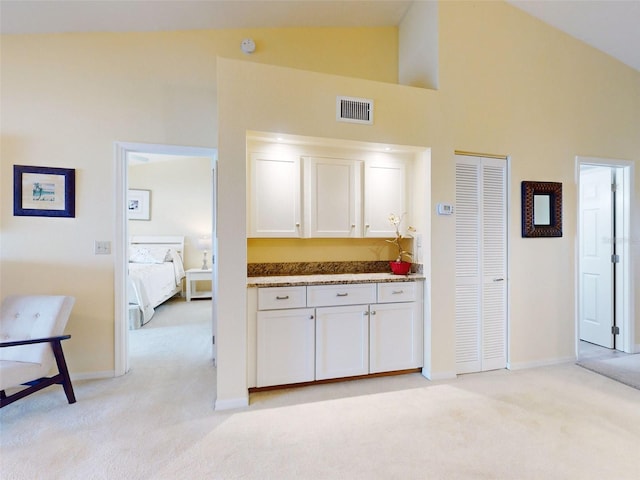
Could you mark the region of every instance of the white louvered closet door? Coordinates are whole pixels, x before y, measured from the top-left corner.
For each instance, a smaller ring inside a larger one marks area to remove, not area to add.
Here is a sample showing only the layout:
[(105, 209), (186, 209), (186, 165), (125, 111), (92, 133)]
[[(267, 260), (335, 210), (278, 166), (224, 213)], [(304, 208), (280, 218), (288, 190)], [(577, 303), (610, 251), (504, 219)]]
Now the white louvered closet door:
[(506, 238), (506, 160), (481, 157), (456, 155), (456, 312), (456, 370), (458, 374), (506, 368), (507, 283), (506, 270), (507, 249)]

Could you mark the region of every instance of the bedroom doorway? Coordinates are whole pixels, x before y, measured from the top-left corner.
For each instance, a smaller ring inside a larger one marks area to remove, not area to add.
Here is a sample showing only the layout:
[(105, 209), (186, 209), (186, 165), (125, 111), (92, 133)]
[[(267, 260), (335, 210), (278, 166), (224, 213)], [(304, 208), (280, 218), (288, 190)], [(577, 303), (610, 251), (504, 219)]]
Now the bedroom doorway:
[(631, 201), (633, 166), (632, 162), (583, 157), (577, 157), (577, 176), (579, 188), (578, 225), (578, 279), (577, 290), (578, 305), (576, 322), (577, 338), (577, 358), (581, 357), (582, 351), (595, 345), (605, 349), (633, 353), (633, 306), (631, 288), (630, 235)]
[[(126, 143), (116, 142), (115, 147), (116, 175), (116, 236), (114, 244), (115, 264), (115, 376), (124, 375), (130, 368), (130, 333), (128, 264), (129, 260), (129, 239), (132, 233), (138, 235), (181, 235), (185, 241), (182, 256), (184, 270), (201, 268), (204, 253), (211, 268), (211, 301), (195, 299), (192, 303), (206, 303), (211, 306), (206, 336), (211, 357), (215, 363), (215, 347), (214, 349), (217, 287), (217, 268), (213, 260), (217, 255), (215, 178), (217, 157), (217, 149), (165, 145)], [(129, 189), (144, 193), (148, 203), (140, 221), (135, 221), (132, 229), (128, 208)], [(157, 308), (163, 309), (171, 304), (171, 308), (185, 301), (175, 296)], [(138, 171), (130, 169), (135, 164)]]

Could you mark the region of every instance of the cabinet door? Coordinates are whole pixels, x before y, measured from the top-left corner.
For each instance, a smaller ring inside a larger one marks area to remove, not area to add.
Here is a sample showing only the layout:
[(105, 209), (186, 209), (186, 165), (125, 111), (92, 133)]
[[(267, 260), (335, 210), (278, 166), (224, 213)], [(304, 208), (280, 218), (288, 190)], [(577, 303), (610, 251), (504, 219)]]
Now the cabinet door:
[(252, 153), (250, 159), (249, 233), (250, 237), (302, 237), (301, 216), (301, 183), (300, 162), (299, 158), (290, 156), (278, 156)]
[(386, 160), (382, 161), (365, 162), (364, 194), (364, 237), (391, 237), (395, 236), (395, 230), (389, 221), (390, 214), (402, 215), (407, 212), (406, 201), (407, 192), (406, 171), (405, 163), (401, 161)]
[(369, 318), (367, 305), (354, 305), (356, 306), (326, 307), (316, 309), (316, 380), (363, 375), (369, 373), (369, 351), (368, 330)]
[(417, 368), (423, 366), (423, 328), (421, 304), (412, 302), (402, 303), (377, 304), (370, 306), (370, 373), (374, 373)]
[(313, 309), (292, 309), (285, 310), (259, 311), (257, 315), (257, 387), (314, 381), (315, 345), (315, 326)]
[(361, 161), (352, 160), (309, 157), (305, 159), (305, 222), (309, 222), (307, 230), (310, 237), (360, 237), (362, 228), (361, 199)]

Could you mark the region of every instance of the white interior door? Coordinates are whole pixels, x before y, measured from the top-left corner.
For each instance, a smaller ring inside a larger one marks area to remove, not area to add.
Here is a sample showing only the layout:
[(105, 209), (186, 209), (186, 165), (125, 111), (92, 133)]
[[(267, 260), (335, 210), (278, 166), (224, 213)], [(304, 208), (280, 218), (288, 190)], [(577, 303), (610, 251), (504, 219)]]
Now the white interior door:
[(582, 166), (580, 170), (580, 230), (579, 234), (580, 266), (579, 325), (580, 339), (609, 348), (613, 348), (613, 265), (612, 261), (613, 241), (612, 171), (609, 167), (591, 166)]
[(506, 160), (501, 159), (456, 155), (456, 368), (457, 374), (505, 368), (506, 364), (507, 286), (507, 258), (506, 213), (507, 209), (506, 180)]

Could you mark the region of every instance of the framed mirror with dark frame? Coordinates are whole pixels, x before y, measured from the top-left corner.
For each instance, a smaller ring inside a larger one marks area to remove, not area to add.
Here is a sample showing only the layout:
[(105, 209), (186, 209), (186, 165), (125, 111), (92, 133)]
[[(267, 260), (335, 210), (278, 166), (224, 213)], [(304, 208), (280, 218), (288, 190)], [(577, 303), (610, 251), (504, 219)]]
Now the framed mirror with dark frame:
[(521, 186), (522, 202), (522, 237), (538, 238), (539, 237), (562, 237), (562, 183), (554, 182), (545, 182), (523, 181)]

